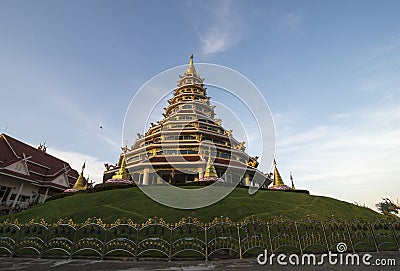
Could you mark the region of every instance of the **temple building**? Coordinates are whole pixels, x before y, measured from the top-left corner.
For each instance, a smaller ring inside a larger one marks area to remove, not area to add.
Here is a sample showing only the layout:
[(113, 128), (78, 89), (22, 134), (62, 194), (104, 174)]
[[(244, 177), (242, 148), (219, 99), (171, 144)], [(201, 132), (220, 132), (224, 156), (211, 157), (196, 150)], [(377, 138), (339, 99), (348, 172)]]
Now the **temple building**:
[(164, 108), (163, 119), (155, 123), (151, 123), (151, 126), (144, 135), (139, 135), (133, 145), (124, 147), (116, 166), (105, 164), (106, 168), (103, 177), (103, 182), (114, 179), (122, 179), (126, 178), (139, 184), (146, 185), (159, 184), (163, 181), (175, 185), (186, 183), (218, 179), (225, 182), (234, 182), (244, 186), (251, 186), (266, 187), (272, 183), (272, 179), (258, 169), (257, 157), (252, 157), (245, 152), (245, 142), (240, 142), (233, 137), (232, 130), (228, 130), (221, 126), (222, 121), (215, 118), (214, 105), (210, 105), (210, 98), (207, 94), (204, 79), (200, 77), (195, 68), (192, 55), (186, 72), (180, 76), (172, 97), (168, 100), (168, 106)]
[(66, 189), (72, 187), (78, 179), (79, 175), (77, 171), (71, 168), (68, 162), (59, 159), (51, 155), (46, 152), (46, 146), (41, 144), (38, 148), (33, 147), (5, 134), (0, 134), (0, 201), (2, 209), (9, 208), (26, 207), (33, 204), (42, 203), (49, 197), (55, 194), (62, 192)]

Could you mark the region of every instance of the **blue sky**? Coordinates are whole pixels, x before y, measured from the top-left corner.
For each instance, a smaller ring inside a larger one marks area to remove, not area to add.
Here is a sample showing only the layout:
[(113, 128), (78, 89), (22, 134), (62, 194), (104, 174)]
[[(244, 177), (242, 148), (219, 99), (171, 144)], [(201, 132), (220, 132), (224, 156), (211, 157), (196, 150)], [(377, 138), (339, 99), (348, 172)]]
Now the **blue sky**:
[[(166, 69), (187, 63), (190, 53), (195, 54), (195, 61), (215, 63), (235, 69), (253, 81), (262, 92), (270, 107), (276, 123), (276, 154), (280, 171), (286, 182), (291, 170), (298, 188), (309, 189), (312, 194), (329, 196), (373, 207), (382, 197), (399, 198), (400, 182), (400, 23), (399, 1), (59, 1), (0, 1), (0, 130), (34, 146), (46, 140), (50, 153), (68, 159), (77, 170), (87, 158), (87, 173), (96, 181), (100, 181), (104, 162), (115, 163), (120, 152), (122, 128), (125, 112), (135, 92), (150, 78)], [(229, 129), (229, 123), (223, 122), (225, 128)]]

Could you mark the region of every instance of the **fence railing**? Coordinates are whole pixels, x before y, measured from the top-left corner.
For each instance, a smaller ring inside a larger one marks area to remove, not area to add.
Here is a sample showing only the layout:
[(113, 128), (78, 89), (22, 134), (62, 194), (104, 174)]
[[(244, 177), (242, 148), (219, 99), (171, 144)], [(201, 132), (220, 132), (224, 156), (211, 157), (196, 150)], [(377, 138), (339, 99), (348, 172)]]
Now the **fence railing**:
[(97, 257), (101, 259), (124, 257), (125, 258), (164, 258), (169, 260), (186, 257), (206, 259), (223, 257), (226, 258), (239, 258), (257, 255), (266, 249), (270, 253), (325, 253), (329, 251), (336, 252), (338, 243), (346, 243), (348, 252), (378, 251), (385, 251), (389, 250), (400, 251), (400, 220), (380, 220), (369, 222), (358, 220), (347, 222), (334, 219), (324, 222), (316, 221), (310, 218), (300, 221), (292, 221), (282, 218), (267, 222), (253, 217), (241, 222), (233, 222), (228, 218), (216, 218), (212, 222), (204, 224), (190, 217), (173, 224), (166, 223), (163, 219), (153, 218), (142, 224), (135, 224), (130, 220), (124, 221), (118, 220), (113, 224), (106, 225), (99, 219), (88, 219), (85, 223), (75, 224), (71, 221), (62, 221), (49, 225), (43, 221), (39, 222), (32, 221), (25, 224), (10, 223), (4, 222), (0, 225), (0, 255), (5, 256), (64, 257), (70, 258), (85, 257)]

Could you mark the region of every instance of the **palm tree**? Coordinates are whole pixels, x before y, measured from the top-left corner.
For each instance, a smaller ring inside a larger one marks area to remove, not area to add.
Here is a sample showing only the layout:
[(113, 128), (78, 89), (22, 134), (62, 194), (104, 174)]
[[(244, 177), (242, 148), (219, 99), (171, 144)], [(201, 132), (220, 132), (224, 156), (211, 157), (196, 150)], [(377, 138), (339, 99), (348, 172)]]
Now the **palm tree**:
[(394, 216), (399, 213), (400, 206), (397, 205), (387, 198), (383, 198), (383, 201), (380, 202), (376, 204), (377, 209), (381, 212), (386, 215)]

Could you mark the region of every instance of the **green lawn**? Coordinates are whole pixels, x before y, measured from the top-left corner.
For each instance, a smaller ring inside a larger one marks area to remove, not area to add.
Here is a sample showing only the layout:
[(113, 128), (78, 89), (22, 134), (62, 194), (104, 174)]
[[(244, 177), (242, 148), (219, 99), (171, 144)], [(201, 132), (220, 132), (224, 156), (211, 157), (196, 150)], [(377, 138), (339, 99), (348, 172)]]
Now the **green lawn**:
[(118, 218), (130, 218), (138, 224), (152, 217), (162, 217), (168, 222), (177, 222), (183, 217), (196, 217), (202, 222), (210, 222), (216, 217), (228, 217), (233, 221), (241, 221), (247, 217), (254, 215), (266, 221), (270, 221), (276, 217), (283, 216), (290, 219), (299, 220), (309, 215), (318, 220), (328, 220), (333, 214), (337, 219), (350, 220), (359, 217), (369, 220), (382, 216), (368, 208), (361, 207), (331, 198), (319, 196), (314, 196), (302, 193), (294, 193), (286, 192), (261, 190), (250, 196), (246, 188), (237, 188), (228, 196), (215, 204), (204, 208), (193, 210), (183, 210), (166, 207), (155, 202), (142, 193), (137, 187), (132, 188), (120, 189), (91, 193), (82, 193), (47, 202), (21, 213), (0, 217), (0, 221), (17, 218), (21, 222), (26, 222), (33, 218), (43, 218), (48, 222), (54, 222), (61, 218), (71, 218), (76, 223), (80, 223), (91, 217), (101, 218), (105, 223), (112, 223)]

